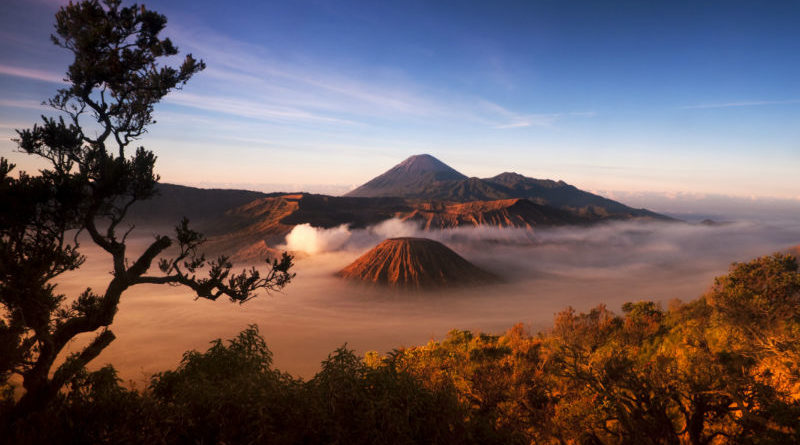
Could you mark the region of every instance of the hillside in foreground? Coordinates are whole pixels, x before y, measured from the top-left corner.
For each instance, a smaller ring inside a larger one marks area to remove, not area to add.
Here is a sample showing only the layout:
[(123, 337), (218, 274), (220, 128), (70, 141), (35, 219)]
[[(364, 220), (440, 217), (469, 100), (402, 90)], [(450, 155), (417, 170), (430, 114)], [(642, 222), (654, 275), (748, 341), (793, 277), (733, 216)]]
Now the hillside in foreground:
[[(500, 336), (453, 329), (445, 339), (414, 347), (400, 347), (386, 354), (369, 353), (361, 359), (343, 346), (330, 354), (314, 377), (303, 381), (272, 368), (272, 355), (254, 325), (227, 342), (216, 340), (206, 352), (189, 351), (176, 369), (153, 375), (149, 387), (138, 390), (122, 387), (111, 367), (80, 374), (46, 411), (22, 420), (14, 428), (0, 431), (1, 437), (16, 444), (224, 443), (473, 444), (779, 444), (798, 443), (800, 430), (800, 270), (794, 256), (777, 254), (733, 266), (727, 275), (717, 278), (708, 293), (689, 303), (672, 302), (667, 309), (648, 301), (624, 304), (619, 315), (600, 305), (584, 314), (568, 308), (556, 315), (552, 328), (533, 335), (518, 324)], [(7, 406), (0, 402), (0, 420)]]

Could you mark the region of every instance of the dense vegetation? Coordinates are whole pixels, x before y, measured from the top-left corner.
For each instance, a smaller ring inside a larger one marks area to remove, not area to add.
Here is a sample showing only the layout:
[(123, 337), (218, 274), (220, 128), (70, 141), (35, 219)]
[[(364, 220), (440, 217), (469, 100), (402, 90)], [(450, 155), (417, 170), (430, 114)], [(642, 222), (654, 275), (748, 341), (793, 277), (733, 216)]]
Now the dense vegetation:
[(709, 293), (690, 303), (673, 302), (666, 311), (653, 302), (626, 303), (618, 316), (601, 305), (585, 314), (568, 309), (557, 315), (552, 330), (531, 335), (519, 324), (500, 336), (455, 330), (440, 342), (360, 358), (344, 348), (332, 352), (315, 377), (305, 382), (272, 368), (272, 356), (256, 328), (251, 326), (229, 342), (215, 341), (206, 352), (188, 351), (177, 369), (154, 375), (148, 388), (138, 391), (121, 386), (112, 367), (78, 374), (47, 410), (16, 424), (16, 443), (390, 443), (592, 443), (798, 443), (800, 437), (800, 273), (794, 256), (776, 255), (733, 266), (728, 275), (718, 278)]

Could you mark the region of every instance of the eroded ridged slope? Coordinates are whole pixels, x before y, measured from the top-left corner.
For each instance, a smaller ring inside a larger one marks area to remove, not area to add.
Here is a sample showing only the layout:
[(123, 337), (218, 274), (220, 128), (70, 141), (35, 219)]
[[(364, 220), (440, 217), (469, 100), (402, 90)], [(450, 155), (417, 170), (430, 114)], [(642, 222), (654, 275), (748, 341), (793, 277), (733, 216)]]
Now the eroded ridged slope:
[(423, 238), (391, 238), (382, 242), (337, 274), (343, 278), (393, 287), (419, 289), (481, 285), (499, 281), (496, 276), (479, 268), (466, 260), (450, 249), (437, 241)]

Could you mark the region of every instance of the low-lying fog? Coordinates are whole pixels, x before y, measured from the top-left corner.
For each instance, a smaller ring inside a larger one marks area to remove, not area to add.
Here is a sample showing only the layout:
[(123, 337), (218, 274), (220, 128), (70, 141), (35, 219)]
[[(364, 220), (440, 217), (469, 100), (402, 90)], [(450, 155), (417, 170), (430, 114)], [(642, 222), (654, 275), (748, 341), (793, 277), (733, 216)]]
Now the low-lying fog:
[[(570, 305), (583, 312), (603, 302), (615, 311), (626, 301), (652, 299), (666, 304), (675, 297), (686, 301), (700, 296), (712, 283), (714, 277), (725, 273), (732, 262), (743, 261), (800, 244), (800, 224), (773, 225), (740, 223), (718, 226), (652, 223), (619, 223), (587, 228), (560, 228), (531, 232), (516, 229), (476, 228), (420, 233), (412, 226), (393, 220), (365, 230), (350, 230), (345, 227), (324, 230), (299, 225), (287, 238), (287, 248), (308, 252), (297, 256), (296, 279), (284, 292), (258, 298), (242, 305), (221, 301), (194, 300), (190, 291), (180, 287), (140, 286), (126, 292), (112, 327), (118, 338), (92, 365), (113, 364), (125, 379), (141, 383), (145, 376), (177, 365), (184, 350), (206, 348), (210, 339), (231, 337), (251, 323), (257, 323), (274, 354), (277, 368), (308, 378), (332, 350), (346, 343), (360, 353), (370, 350), (387, 351), (395, 347), (416, 345), (441, 338), (452, 328), (500, 333), (519, 321), (536, 330), (549, 327), (555, 314)], [(332, 276), (385, 237), (417, 235), (440, 240), (470, 261), (505, 278), (506, 282), (495, 286), (416, 294), (357, 286)], [(89, 259), (84, 267), (61, 280), (60, 291), (73, 295), (87, 286), (102, 289), (109, 277), (108, 257), (87, 248)], [(89, 338), (85, 336), (73, 345), (73, 350)]]

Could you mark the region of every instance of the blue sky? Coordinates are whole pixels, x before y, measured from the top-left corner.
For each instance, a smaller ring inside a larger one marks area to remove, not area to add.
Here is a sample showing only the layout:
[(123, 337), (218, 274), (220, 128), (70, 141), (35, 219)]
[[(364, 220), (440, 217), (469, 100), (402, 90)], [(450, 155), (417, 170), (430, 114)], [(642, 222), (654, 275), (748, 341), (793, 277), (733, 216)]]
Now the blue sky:
[[(196, 1), (146, 1), (146, 5), (169, 18), (167, 33), (181, 49), (205, 60), (209, 68), (157, 107), (157, 123), (141, 142), (159, 155), (158, 169), (163, 181), (187, 184), (340, 192), (369, 179), (412, 154), (430, 153), (469, 176), (487, 177), (507, 170), (542, 178), (562, 179), (589, 190), (716, 194), (800, 198), (800, 2), (608, 1), (353, 2), (335, 1), (228, 2)], [(0, 151), (27, 171), (38, 166), (13, 150), (13, 128), (29, 127), (44, 110), (37, 103), (53, 94), (70, 58), (48, 40), (58, 0), (4, 0), (0, 11)]]

